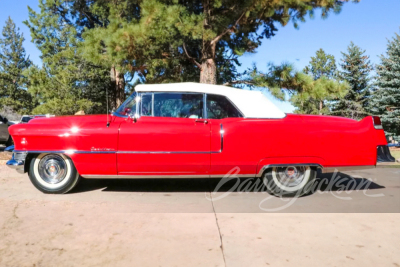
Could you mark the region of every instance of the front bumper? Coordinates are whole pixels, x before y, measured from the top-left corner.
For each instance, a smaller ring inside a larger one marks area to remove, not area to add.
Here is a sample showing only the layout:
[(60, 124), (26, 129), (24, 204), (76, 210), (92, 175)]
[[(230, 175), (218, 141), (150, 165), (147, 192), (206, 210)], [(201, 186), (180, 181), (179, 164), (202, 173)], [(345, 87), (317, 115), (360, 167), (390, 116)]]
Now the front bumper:
[(377, 149), (377, 163), (386, 162), (395, 162), (395, 158), (391, 155), (389, 148), (386, 144), (385, 146), (378, 146)]
[(11, 168), (15, 170), (19, 173), (24, 173), (25, 171), (25, 160), (27, 156), (27, 152), (13, 152), (14, 150), (14, 146), (10, 146), (12, 147), (8, 147), (4, 150), (8, 153), (12, 153), (12, 159), (8, 161), (7, 161), (6, 165)]

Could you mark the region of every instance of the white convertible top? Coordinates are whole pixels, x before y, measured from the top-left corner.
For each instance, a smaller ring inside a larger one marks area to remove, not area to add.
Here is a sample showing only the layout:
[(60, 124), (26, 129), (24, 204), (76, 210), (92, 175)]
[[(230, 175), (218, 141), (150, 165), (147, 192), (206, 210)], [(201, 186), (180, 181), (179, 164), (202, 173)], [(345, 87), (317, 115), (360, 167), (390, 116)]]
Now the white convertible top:
[(225, 86), (196, 83), (167, 83), (165, 84), (140, 84), (135, 87), (135, 92), (192, 92), (213, 94), (225, 96), (236, 105), (239, 110), (243, 113), (244, 117), (251, 118), (285, 118), (285, 113), (280, 110), (270, 101), (266, 97), (262, 92), (234, 88)]

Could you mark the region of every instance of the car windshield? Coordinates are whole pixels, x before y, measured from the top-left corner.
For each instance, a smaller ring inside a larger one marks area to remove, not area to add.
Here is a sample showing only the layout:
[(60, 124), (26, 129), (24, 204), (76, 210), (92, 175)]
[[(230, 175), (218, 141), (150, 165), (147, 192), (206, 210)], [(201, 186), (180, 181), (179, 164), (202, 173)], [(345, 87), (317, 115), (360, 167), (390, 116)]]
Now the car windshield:
[(28, 122), (33, 118), (29, 117), (22, 117), (21, 122), (26, 123)]
[(137, 97), (137, 93), (135, 92), (116, 110), (116, 113), (123, 116), (132, 115), (136, 112)]

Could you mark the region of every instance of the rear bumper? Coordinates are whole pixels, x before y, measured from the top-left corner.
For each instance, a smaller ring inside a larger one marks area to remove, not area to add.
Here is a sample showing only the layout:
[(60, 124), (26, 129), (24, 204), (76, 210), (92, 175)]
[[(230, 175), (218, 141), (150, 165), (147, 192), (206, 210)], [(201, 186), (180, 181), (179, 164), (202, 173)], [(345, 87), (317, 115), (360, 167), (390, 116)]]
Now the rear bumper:
[(391, 155), (389, 148), (386, 144), (385, 146), (378, 146), (377, 149), (377, 163), (388, 162), (395, 162), (395, 158)]

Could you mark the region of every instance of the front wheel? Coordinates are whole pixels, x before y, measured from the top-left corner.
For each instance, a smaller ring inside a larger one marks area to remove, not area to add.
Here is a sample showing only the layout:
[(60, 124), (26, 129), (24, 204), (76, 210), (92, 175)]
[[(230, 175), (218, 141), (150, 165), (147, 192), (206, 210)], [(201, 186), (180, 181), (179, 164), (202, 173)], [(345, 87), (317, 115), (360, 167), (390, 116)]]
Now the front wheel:
[(268, 170), (264, 174), (263, 181), (266, 187), (268, 192), (274, 195), (281, 197), (299, 197), (305, 195), (310, 194), (312, 190), (312, 186), (316, 178), (317, 171), (309, 166), (286, 166), (284, 167), (274, 167)]
[(79, 181), (80, 177), (71, 159), (61, 154), (39, 154), (31, 160), (30, 164), (29, 173), (29, 177), (34, 186), (38, 189), (44, 193), (55, 194), (63, 194), (68, 192), (74, 188)]

